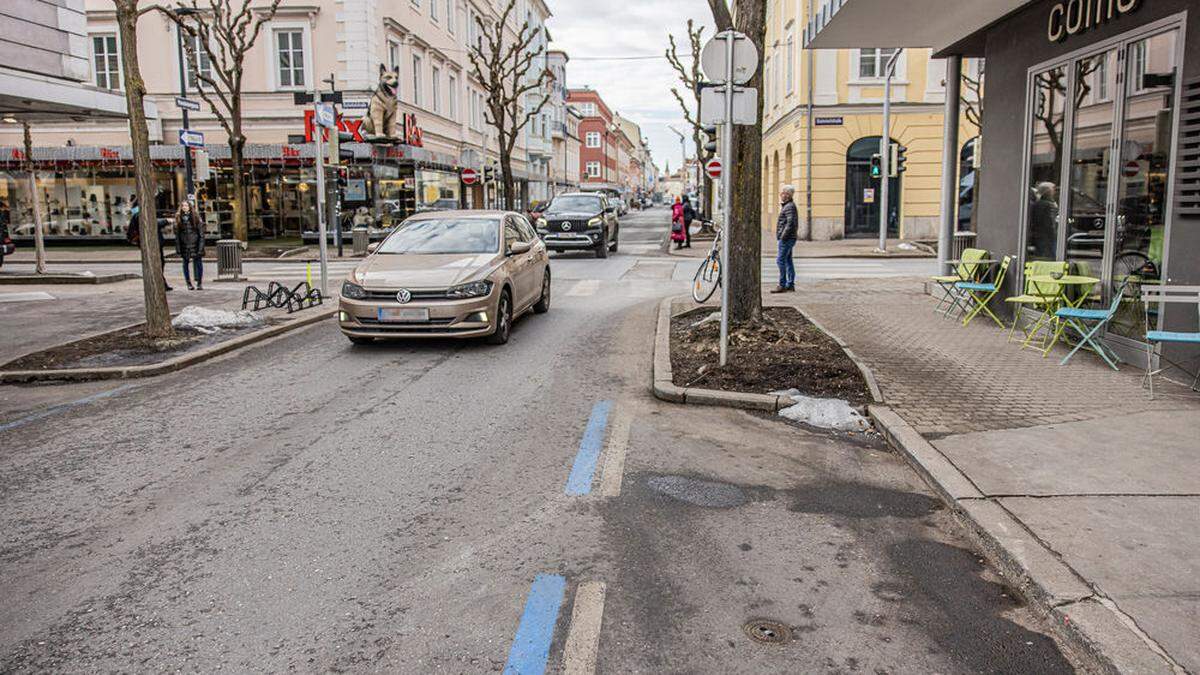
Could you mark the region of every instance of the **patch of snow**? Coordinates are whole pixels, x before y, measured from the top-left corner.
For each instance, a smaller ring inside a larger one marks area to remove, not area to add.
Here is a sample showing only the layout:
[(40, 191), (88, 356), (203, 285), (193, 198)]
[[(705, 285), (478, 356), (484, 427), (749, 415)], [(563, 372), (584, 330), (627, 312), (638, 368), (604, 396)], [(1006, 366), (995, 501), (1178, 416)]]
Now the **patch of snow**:
[(206, 308), (198, 306), (186, 306), (172, 321), (172, 325), (176, 328), (183, 328), (192, 329), (205, 334), (212, 334), (223, 328), (244, 328), (262, 324), (263, 319), (260, 314), (245, 310), (232, 311), (228, 310)]
[(902, 242), (897, 245), (897, 249), (907, 251), (918, 250), (918, 247), (910, 243), (906, 242)]
[(691, 328), (695, 328), (711, 322), (718, 321), (720, 320), (720, 311), (715, 311), (717, 312), (713, 312), (704, 318), (691, 324)]
[(817, 398), (805, 396), (795, 389), (771, 393), (790, 397), (795, 403), (791, 406), (779, 410), (778, 414), (790, 420), (820, 428), (841, 431), (867, 431), (870, 426), (870, 422), (845, 400)]

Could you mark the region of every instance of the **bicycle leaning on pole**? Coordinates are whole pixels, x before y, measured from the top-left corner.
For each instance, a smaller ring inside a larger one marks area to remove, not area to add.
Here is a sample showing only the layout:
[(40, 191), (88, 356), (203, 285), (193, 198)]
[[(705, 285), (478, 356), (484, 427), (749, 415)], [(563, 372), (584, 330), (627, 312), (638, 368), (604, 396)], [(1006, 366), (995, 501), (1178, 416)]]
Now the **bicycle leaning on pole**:
[(723, 229), (719, 224), (714, 224), (715, 235), (712, 244), (708, 253), (701, 263), (694, 276), (692, 286), (692, 298), (699, 303), (706, 302), (721, 284), (721, 250)]

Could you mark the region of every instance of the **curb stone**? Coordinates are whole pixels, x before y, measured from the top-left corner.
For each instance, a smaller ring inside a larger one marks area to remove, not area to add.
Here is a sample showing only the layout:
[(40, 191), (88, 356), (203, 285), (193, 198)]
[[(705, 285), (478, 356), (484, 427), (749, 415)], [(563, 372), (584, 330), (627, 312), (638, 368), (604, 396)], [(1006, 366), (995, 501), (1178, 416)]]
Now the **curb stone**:
[(54, 381), (86, 381), (141, 378), (154, 376), (180, 370), (230, 352), (321, 321), (334, 315), (339, 310), (334, 306), (280, 325), (270, 326), (192, 353), (178, 356), (160, 363), (120, 367), (14, 371), (0, 371), (0, 384)]
[(131, 279), (141, 279), (140, 275), (131, 273), (95, 274), (68, 274), (64, 273), (32, 274), (21, 273), (0, 275), (0, 285), (95, 285), (120, 282)]

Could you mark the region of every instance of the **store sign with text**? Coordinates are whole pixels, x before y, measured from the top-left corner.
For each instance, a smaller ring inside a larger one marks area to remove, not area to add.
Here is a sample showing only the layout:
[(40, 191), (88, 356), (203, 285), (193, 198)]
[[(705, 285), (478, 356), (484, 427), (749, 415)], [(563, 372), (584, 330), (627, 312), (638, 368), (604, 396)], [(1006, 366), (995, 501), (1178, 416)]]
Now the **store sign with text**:
[[(364, 120), (360, 119), (348, 119), (339, 114), (336, 116), (336, 128), (340, 131), (353, 134), (353, 142), (366, 142), (363, 137), (361, 128)], [(304, 111), (304, 134), (305, 142), (313, 142), (315, 138), (315, 130), (317, 126), (315, 120), (315, 111), (310, 108)], [(328, 138), (328, 133), (326, 130), (322, 138), (324, 140)]]
[(1142, 0), (1063, 0), (1053, 5), (1048, 13), (1047, 39), (1052, 42), (1063, 42), (1070, 36), (1079, 34), (1132, 12), (1141, 6)]

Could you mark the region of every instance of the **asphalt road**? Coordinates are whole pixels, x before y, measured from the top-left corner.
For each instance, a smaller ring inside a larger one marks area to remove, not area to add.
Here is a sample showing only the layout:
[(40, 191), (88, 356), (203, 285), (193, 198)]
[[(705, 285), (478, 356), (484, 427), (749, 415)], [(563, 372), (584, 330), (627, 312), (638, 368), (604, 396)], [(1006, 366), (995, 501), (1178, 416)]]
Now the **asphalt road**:
[(0, 388), (0, 672), (234, 671), (513, 672), (628, 673), (973, 672), (1050, 673), (1072, 670), (1041, 624), (968, 547), (952, 519), (905, 465), (875, 438), (817, 434), (759, 414), (662, 404), (647, 393), (657, 298), (687, 289), (673, 262), (655, 251), (665, 231), (663, 210), (624, 218), (623, 253), (605, 261), (556, 255), (552, 311), (520, 320), (508, 346), (436, 341), (353, 348), (331, 324), (319, 325), (172, 375), (140, 382)]

